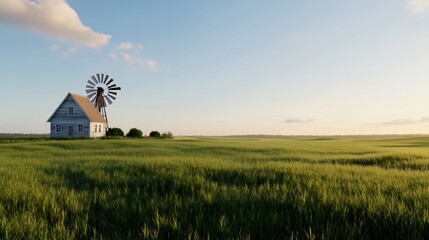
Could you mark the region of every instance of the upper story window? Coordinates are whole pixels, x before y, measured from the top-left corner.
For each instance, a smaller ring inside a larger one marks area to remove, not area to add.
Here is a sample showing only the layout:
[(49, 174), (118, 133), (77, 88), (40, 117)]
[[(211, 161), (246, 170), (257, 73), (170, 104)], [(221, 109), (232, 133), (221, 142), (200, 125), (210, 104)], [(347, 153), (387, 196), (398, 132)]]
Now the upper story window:
[(74, 108), (73, 107), (69, 107), (68, 110), (68, 115), (74, 115)]
[(55, 126), (56, 133), (60, 133), (61, 131), (61, 124), (59, 123), (58, 122)]
[(78, 124), (78, 133), (82, 133), (83, 131), (83, 124)]

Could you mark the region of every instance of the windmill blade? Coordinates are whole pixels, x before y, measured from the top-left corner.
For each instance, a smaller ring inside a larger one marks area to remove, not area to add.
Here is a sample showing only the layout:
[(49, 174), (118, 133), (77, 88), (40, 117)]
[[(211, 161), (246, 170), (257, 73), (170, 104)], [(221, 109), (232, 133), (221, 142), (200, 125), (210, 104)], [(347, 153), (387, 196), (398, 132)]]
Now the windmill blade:
[(90, 99), (97, 93), (95, 92), (91, 93), (86, 96)]
[(93, 83), (98, 83), (98, 82), (94, 75), (92, 77), (91, 75), (91, 79), (95, 82)]
[(114, 79), (110, 79), (106, 84), (108, 86), (113, 80)]
[(104, 79), (103, 83), (106, 84), (106, 80), (107, 81), (109, 77), (110, 76), (106, 74)]
[[(116, 100), (117, 96), (117, 91), (122, 88), (116, 85), (113, 78), (106, 74), (102, 73), (96, 73), (90, 77), (87, 81), (86, 89), (85, 90), (88, 98), (96, 108), (100, 109), (106, 107), (111, 104)], [(103, 88), (103, 91), (97, 88), (99, 87)]]
[(108, 96), (114, 100), (116, 100), (116, 97), (112, 95), (111, 96), (109, 92)]
[(92, 98), (92, 99), (90, 100), (95, 102), (97, 97), (98, 97), (98, 96), (97, 92)]
[(94, 86), (94, 88), (96, 84), (97, 84), (95, 80), (94, 79), (90, 79), (87, 81), (90, 81)]
[(90, 80), (88, 80), (87, 83), (90, 84), (90, 85), (95, 87), (95, 83), (94, 83)]
[(87, 94), (98, 91), (96, 90), (86, 90), (86, 91)]
[(95, 95), (91, 95), (91, 94), (87, 96), (90, 101), (92, 102), (91, 98)]
[(104, 97), (107, 101), (109, 104), (109, 105), (113, 103), (108, 96), (104, 96)]

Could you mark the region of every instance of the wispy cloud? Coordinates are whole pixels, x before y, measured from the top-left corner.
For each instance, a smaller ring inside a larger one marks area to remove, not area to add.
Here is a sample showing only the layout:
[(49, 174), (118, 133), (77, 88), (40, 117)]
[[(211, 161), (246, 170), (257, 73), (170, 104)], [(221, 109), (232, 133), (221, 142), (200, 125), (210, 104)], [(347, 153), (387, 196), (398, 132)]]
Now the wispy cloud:
[(121, 55), (124, 60), (129, 64), (144, 64), (144, 60), (141, 59), (137, 57), (131, 55), (127, 53), (121, 52)]
[(109, 54), (110, 58), (115, 59), (117, 59), (117, 55), (116, 52), (112, 52)]
[(124, 61), (128, 64), (131, 65), (135, 65), (149, 71), (155, 71), (158, 69), (157, 66), (157, 62), (153, 60), (149, 59), (144, 59), (138, 55), (140, 55), (140, 50), (143, 49), (143, 45), (140, 43), (133, 43), (129, 41), (125, 41), (127, 42), (122, 42), (109, 54), (110, 58), (115, 59), (120, 59)]
[(307, 123), (315, 121), (315, 119), (309, 118), (305, 119), (295, 118), (290, 118), (285, 120), (284, 119), (284, 123), (290, 124), (295, 123)]
[(38, 1), (24, 0), (0, 0), (0, 23), (19, 28), (30, 30), (62, 41), (71, 42), (75, 44), (93, 48), (99, 47), (108, 44), (111, 37), (111, 35), (99, 33), (94, 31), (89, 27), (84, 25), (75, 11), (67, 4), (66, 0), (42, 0)]
[(148, 59), (147, 61), (146, 59), (146, 66), (148, 70), (152, 71), (156, 71), (157, 69), (157, 62), (153, 60)]
[(410, 8), (415, 12), (420, 12), (425, 10), (429, 8), (429, 0), (406, 0), (407, 3)]
[(142, 49), (143, 49), (143, 45), (140, 43), (134, 43), (127, 41), (125, 42), (121, 42), (117, 47), (117, 49), (125, 51), (125, 50), (129, 50), (134, 49), (138, 51)]
[[(62, 57), (66, 58), (72, 56), (78, 49), (78, 47), (74, 46), (72, 46), (62, 51)], [(49, 48), (49, 50), (55, 52), (61, 50), (61, 48), (60, 46), (56, 44), (52, 44)]]
[(133, 48), (133, 43), (126, 41), (128, 42), (124, 42), (120, 43), (118, 47), (117, 48), (121, 50), (125, 49), (129, 49)]
[(422, 117), (419, 119), (407, 119), (409, 118), (396, 119), (388, 121), (377, 123), (369, 123), (365, 125), (409, 125), (413, 124), (424, 123), (429, 122), (429, 117)]
[(395, 119), (390, 121), (384, 122), (381, 124), (388, 125), (400, 125), (411, 124), (422, 123), (429, 122), (429, 117), (422, 117), (419, 119)]
[(69, 57), (74, 54), (77, 50), (79, 48), (75, 47), (72, 47), (68, 49), (63, 52), (63, 57)]
[(59, 48), (60, 47), (56, 44), (52, 44), (54, 45), (51, 45), (49, 49), (52, 51), (57, 51)]
[(149, 60), (144, 60), (136, 56), (134, 56), (128, 53), (122, 52), (120, 52), (120, 56), (121, 55), (123, 60), (125, 60), (128, 64), (133, 65), (135, 65), (134, 64), (144, 68), (150, 71), (154, 71), (157, 70), (157, 66), (156, 61), (148, 59)]

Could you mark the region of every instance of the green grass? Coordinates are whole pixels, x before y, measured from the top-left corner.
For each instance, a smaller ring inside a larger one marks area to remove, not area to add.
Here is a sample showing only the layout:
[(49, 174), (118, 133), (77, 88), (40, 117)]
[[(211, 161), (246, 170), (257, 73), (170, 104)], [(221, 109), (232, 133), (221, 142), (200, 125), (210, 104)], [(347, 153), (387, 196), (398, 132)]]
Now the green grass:
[(0, 141), (0, 239), (210, 239), (425, 239), (429, 238), (429, 137), (330, 138), (236, 138), (194, 138), (167, 140), (137, 139), (91, 140), (68, 140)]
[(47, 140), (51, 137), (50, 136), (49, 134), (17, 134), (11, 133), (13, 134), (7, 133), (0, 133), (0, 143), (10, 143), (17, 142), (32, 141), (36, 141)]

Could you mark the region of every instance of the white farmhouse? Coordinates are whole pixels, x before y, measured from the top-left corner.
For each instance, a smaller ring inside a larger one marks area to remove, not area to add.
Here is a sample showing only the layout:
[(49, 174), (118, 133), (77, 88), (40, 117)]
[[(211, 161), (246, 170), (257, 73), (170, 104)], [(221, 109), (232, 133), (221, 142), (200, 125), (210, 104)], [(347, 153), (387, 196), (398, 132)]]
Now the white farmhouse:
[(106, 122), (104, 118), (94, 105), (91, 102), (87, 97), (76, 94), (68, 93), (64, 100), (60, 104), (52, 115), (46, 122), (50, 122), (50, 132), (51, 138), (76, 137), (90, 137), (90, 138), (106, 136)]

